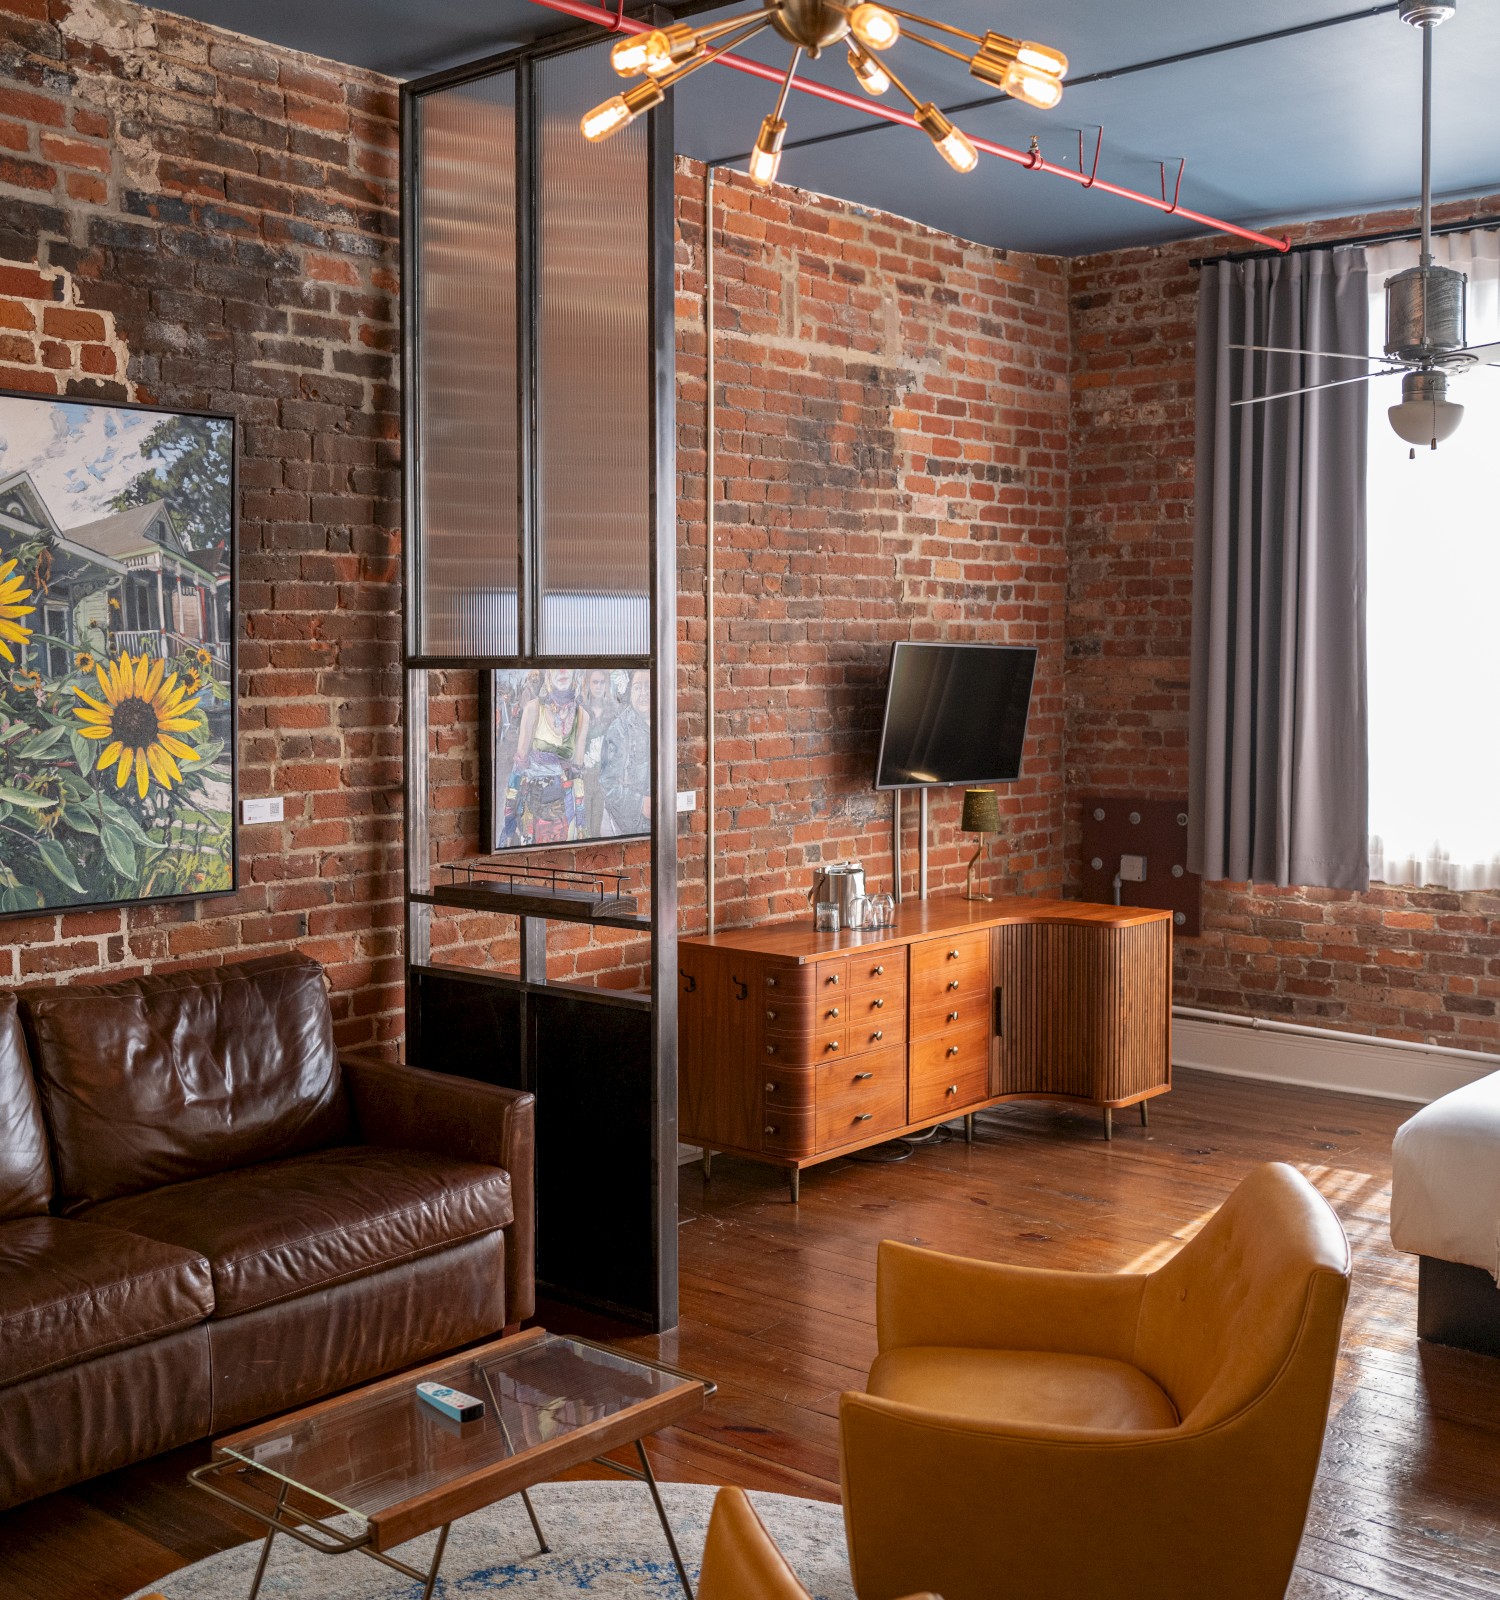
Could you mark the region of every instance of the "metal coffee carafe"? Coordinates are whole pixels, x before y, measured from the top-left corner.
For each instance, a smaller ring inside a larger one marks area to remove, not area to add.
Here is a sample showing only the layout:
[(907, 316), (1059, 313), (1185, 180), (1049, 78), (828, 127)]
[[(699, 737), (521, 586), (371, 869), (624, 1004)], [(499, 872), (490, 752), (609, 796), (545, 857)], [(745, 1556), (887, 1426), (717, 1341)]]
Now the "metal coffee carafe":
[(860, 863), (851, 861), (831, 864), (816, 873), (808, 898), (812, 905), (835, 903), (839, 909), (841, 926), (852, 927), (851, 914), (856, 900), (863, 902), (866, 895), (864, 867)]

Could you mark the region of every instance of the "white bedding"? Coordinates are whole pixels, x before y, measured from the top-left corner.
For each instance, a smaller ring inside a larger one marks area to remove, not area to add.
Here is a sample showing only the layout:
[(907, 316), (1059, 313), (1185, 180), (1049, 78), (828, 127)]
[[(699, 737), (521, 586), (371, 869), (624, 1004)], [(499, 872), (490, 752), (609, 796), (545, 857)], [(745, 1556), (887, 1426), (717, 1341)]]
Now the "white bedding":
[(1393, 1143), (1391, 1241), (1400, 1250), (1479, 1267), (1500, 1281), (1500, 1075), (1499, 1071), (1444, 1096), (1420, 1110), (1397, 1130)]

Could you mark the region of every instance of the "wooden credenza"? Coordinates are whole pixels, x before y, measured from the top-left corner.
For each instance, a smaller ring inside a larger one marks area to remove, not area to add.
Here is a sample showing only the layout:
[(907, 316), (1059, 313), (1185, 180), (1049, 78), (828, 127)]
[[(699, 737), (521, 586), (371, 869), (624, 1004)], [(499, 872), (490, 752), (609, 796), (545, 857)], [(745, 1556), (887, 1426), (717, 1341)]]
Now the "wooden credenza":
[(955, 897), (905, 903), (892, 928), (827, 935), (800, 920), (680, 940), (679, 1049), (680, 1137), (704, 1150), (745, 1156), (788, 1169), (794, 1200), (801, 1168), (1012, 1099), (1041, 1096), (1102, 1106), (1108, 1138), (1112, 1109), (1145, 1101), (1170, 1089), (1171, 915), (1166, 911), (1021, 898), (978, 903)]

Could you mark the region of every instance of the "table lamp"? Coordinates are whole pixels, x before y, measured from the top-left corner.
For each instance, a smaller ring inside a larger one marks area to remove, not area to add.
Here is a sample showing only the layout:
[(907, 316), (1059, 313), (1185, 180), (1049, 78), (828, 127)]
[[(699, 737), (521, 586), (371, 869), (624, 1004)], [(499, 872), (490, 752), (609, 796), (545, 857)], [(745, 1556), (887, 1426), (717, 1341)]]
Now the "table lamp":
[(970, 788), (965, 790), (960, 830), (980, 836), (967, 871), (965, 896), (968, 900), (991, 901), (992, 895), (974, 893), (974, 873), (986, 846), (986, 836), (1001, 832), (1001, 825), (997, 791), (986, 788)]

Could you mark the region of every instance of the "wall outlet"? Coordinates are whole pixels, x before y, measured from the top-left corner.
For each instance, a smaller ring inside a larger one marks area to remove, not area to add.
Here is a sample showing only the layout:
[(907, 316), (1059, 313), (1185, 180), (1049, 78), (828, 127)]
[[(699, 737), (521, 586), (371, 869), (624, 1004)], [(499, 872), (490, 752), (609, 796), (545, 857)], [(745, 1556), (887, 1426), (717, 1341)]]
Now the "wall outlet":
[(697, 807), (697, 796), (696, 791), (678, 791), (676, 799), (676, 809), (679, 814), (694, 812)]
[(1123, 882), (1145, 882), (1147, 875), (1147, 858), (1142, 855), (1133, 855), (1127, 854), (1120, 857), (1120, 877)]
[(245, 799), (241, 801), (241, 819), (243, 824), (249, 825), (281, 822), (284, 818), (283, 797), (267, 797), (269, 798)]

